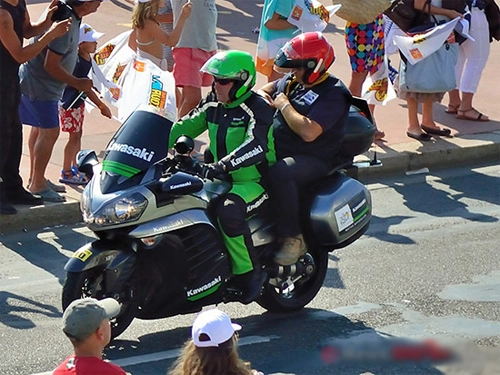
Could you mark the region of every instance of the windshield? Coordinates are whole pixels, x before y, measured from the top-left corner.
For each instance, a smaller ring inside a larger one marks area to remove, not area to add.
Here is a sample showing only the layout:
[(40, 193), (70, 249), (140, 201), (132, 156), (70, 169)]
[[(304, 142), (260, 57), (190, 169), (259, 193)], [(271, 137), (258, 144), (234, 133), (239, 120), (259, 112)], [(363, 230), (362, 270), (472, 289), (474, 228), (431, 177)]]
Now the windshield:
[(161, 113), (150, 107), (141, 107), (130, 115), (107, 145), (102, 165), (101, 184), (102, 193), (108, 193), (139, 184), (142, 178), (143, 172), (148, 170), (151, 165), (167, 156), (169, 135), (173, 122), (173, 117), (168, 114)]

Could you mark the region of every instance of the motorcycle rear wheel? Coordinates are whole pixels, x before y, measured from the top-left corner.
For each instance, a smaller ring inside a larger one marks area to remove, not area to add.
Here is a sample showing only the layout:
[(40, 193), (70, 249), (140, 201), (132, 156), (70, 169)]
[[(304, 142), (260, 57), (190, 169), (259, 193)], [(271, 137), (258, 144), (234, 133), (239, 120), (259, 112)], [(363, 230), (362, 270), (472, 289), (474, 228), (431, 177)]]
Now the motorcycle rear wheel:
[[(68, 272), (65, 279), (62, 292), (62, 303), (63, 311), (73, 301), (80, 298), (91, 297), (99, 300), (108, 297), (114, 297), (112, 292), (110, 293), (105, 291), (105, 280), (103, 276), (103, 271), (95, 269), (85, 271), (76, 273), (72, 272)], [(138, 304), (137, 304), (134, 292), (130, 290), (126, 293), (133, 297), (125, 301), (118, 300), (121, 306), (119, 315), (111, 320), (111, 335), (113, 339), (120, 335), (130, 325), (136, 314)]]
[(328, 252), (320, 249), (308, 250), (314, 260), (315, 266), (315, 271), (307, 280), (294, 283), (293, 290), (285, 291), (281, 291), (276, 286), (266, 283), (261, 296), (255, 301), (263, 308), (271, 312), (287, 312), (300, 310), (310, 302), (314, 298), (321, 288), (325, 279), (328, 266)]

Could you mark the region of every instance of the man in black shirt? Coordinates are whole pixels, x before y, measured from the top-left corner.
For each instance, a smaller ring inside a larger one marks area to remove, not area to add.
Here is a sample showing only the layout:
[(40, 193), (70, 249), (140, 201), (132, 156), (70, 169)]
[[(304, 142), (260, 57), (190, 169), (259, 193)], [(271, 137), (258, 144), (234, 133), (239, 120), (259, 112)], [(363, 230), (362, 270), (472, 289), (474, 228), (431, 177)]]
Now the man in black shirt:
[(275, 69), (286, 75), (279, 80), (266, 84), (258, 92), (272, 102), (277, 110), (274, 117), (273, 132), (278, 161), (270, 169), (269, 173), (272, 198), (276, 205), (277, 232), (282, 241), (282, 246), (275, 258), (275, 262), (284, 266), (292, 265), (307, 251), (299, 222), (299, 190), (326, 175), (332, 167), (335, 158), (340, 150), (352, 97), (350, 92), (342, 82), (327, 71), (335, 59), (333, 48), (320, 32), (308, 32), (293, 38), (281, 50), (274, 61)]
[[(22, 124), (19, 117), (18, 110), (21, 97), (18, 74), (20, 64), (25, 62), (38, 54), (53, 40), (67, 32), (70, 25), (70, 20), (64, 20), (53, 24), (51, 18), (57, 7), (57, 0), (51, 2), (45, 20), (36, 24), (31, 23), (25, 0), (0, 0), (0, 64), (1, 68), (0, 89), (0, 214), (15, 214), (18, 210), (11, 204), (22, 204), (35, 205), (42, 204), (43, 200), (38, 196), (33, 195), (23, 188), (19, 168), (22, 151)], [(51, 27), (37, 42), (23, 48), (23, 39), (41, 34)]]

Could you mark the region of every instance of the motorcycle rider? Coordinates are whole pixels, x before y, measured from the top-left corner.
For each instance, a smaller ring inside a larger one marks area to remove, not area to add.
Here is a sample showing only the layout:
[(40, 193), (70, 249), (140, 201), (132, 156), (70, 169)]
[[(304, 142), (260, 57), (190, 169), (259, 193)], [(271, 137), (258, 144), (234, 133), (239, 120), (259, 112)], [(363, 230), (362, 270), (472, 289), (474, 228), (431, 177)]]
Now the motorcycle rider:
[(262, 97), (251, 90), (256, 80), (255, 65), (251, 55), (243, 51), (231, 50), (217, 53), (204, 64), (200, 71), (213, 75), (214, 79), (211, 92), (199, 104), (196, 108), (173, 125), (169, 140), (170, 148), (181, 134), (194, 138), (207, 130), (210, 142), (209, 148), (214, 158), (214, 163), (205, 165), (203, 175), (211, 180), (224, 172), (232, 178), (232, 187), (228, 194), (216, 204), (215, 210), (224, 242), (229, 252), (233, 272), (236, 284), (243, 292), (242, 303), (249, 303), (259, 296), (266, 274), (252, 257), (253, 245), (247, 219), (264, 210), (269, 198), (262, 184), (263, 176), (269, 165), (275, 162), (274, 143), (272, 133), (273, 109)]
[(269, 172), (270, 193), (276, 208), (277, 234), (282, 240), (282, 245), (274, 260), (279, 264), (285, 266), (293, 264), (307, 252), (299, 221), (299, 194), (300, 190), (326, 175), (333, 166), (334, 160), (340, 149), (345, 130), (349, 109), (352, 99), (351, 93), (340, 79), (328, 73), (328, 68), (333, 64), (335, 57), (334, 49), (321, 32), (309, 32), (297, 36), (288, 41), (278, 53), (274, 62), (274, 69), (286, 76), (278, 80), (265, 85), (257, 92), (266, 98), (277, 109), (274, 119), (273, 127), (278, 161), (271, 168)]

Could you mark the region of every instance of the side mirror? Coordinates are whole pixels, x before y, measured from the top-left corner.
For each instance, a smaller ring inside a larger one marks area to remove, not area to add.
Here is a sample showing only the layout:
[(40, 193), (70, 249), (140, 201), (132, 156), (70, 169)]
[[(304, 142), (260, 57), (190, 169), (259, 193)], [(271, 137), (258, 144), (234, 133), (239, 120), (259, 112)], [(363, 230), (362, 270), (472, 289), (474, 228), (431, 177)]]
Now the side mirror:
[(186, 155), (190, 153), (194, 150), (195, 145), (194, 141), (191, 137), (184, 135), (180, 135), (177, 139), (174, 145), (174, 148), (177, 153), (182, 155)]
[(79, 171), (83, 172), (90, 180), (93, 176), (93, 167), (99, 163), (96, 153), (92, 150), (82, 150), (77, 153), (76, 159), (76, 163)]

